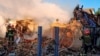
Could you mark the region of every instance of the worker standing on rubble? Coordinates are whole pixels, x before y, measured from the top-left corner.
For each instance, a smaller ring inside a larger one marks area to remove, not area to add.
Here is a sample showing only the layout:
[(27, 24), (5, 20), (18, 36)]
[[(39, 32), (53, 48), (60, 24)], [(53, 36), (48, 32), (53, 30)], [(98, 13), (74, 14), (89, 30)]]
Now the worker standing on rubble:
[(97, 34), (98, 36), (96, 44), (97, 49), (100, 50), (100, 32), (99, 30)]
[(83, 41), (83, 47), (86, 55), (90, 47), (90, 50), (92, 50), (92, 44), (91, 39), (92, 41), (90, 34), (90, 30), (89, 29), (85, 29), (83, 33), (83, 36), (81, 38)]
[(15, 32), (16, 32), (13, 25), (8, 25), (7, 30), (6, 36), (8, 40), (8, 45), (13, 45), (14, 44), (14, 40)]

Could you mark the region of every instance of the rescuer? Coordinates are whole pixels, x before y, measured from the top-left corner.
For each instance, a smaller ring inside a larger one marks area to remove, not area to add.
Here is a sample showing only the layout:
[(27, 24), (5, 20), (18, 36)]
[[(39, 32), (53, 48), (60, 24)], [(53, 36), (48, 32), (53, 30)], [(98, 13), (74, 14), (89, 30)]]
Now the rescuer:
[(81, 38), (83, 41), (83, 47), (86, 55), (90, 47), (90, 50), (92, 50), (92, 44), (91, 39), (92, 41), (90, 34), (90, 30), (89, 29), (85, 29), (83, 32), (83, 36)]
[(99, 30), (97, 34), (98, 36), (96, 44), (98, 50), (100, 50), (100, 32)]
[(13, 45), (14, 44), (14, 40), (15, 32), (16, 32), (13, 25), (8, 25), (7, 28), (6, 36), (8, 40), (8, 45)]

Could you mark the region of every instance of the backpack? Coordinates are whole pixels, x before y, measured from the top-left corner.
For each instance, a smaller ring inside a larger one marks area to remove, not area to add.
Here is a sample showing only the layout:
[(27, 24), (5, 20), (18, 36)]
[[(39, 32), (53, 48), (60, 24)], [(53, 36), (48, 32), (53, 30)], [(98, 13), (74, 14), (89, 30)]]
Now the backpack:
[(90, 36), (89, 35), (87, 36), (83, 36), (83, 43), (86, 45), (91, 45), (92, 44), (91, 41), (92, 40)]

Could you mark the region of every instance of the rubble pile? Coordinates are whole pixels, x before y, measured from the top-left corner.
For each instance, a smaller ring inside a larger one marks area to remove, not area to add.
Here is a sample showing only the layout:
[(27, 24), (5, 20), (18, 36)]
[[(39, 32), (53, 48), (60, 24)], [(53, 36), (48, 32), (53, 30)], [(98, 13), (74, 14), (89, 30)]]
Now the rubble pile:
[[(13, 52), (15, 52), (17, 56), (31, 56), (32, 55), (36, 56), (37, 55), (37, 51), (38, 41), (37, 43), (38, 39), (37, 36), (33, 39), (25, 39), (26, 36), (22, 36), (24, 35), (28, 35), (28, 38), (30, 36), (31, 38), (31, 34), (35, 35), (33, 34), (34, 32), (34, 23), (32, 28), (31, 26), (32, 29), (33, 27), (33, 30), (32, 30), (26, 26), (28, 26), (27, 22), (28, 24), (28, 21), (30, 25), (30, 20), (24, 20), (26, 21), (22, 20), (19, 20), (21, 21), (16, 21), (16, 24), (15, 29), (17, 33), (16, 35), (20, 37), (21, 38), (18, 44), (15, 43), (15, 51)], [(81, 28), (81, 27), (79, 23), (74, 20), (73, 21), (73, 22), (69, 24), (64, 24), (58, 23), (61, 25), (58, 25), (60, 28), (60, 35), (59, 33), (60, 38), (60, 42), (58, 43), (60, 43), (59, 47), (60, 49), (65, 48), (69, 48), (73, 46), (73, 42), (74, 38), (77, 38), (78, 39), (73, 32), (78, 28), (82, 29)], [(54, 47), (55, 43), (54, 39), (54, 35), (53, 31), (54, 31), (53, 27), (57, 25), (56, 24), (54, 25), (52, 25), (52, 27), (46, 31), (44, 33), (42, 39), (43, 37), (42, 42), (43, 40), (42, 45), (42, 47), (43, 51), (42, 51), (44, 56), (46, 55), (50, 55), (50, 53), (54, 54)], [(26, 29), (23, 28), (27, 27), (26, 28)], [(22, 29), (24, 29), (24, 33), (23, 30)], [(79, 31), (81, 31), (80, 29)], [(47, 33), (48, 32), (50, 33)], [(15, 37), (16, 39), (16, 36)]]

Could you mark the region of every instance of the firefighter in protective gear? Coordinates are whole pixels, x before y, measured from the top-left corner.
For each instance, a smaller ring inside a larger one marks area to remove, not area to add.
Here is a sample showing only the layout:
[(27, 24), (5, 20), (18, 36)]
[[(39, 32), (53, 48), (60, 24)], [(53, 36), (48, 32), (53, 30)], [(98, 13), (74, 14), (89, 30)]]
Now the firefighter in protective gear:
[(83, 41), (83, 47), (86, 55), (90, 47), (90, 50), (92, 50), (92, 39), (90, 35), (90, 30), (89, 29), (85, 29), (83, 32), (83, 36), (81, 38)]
[(9, 25), (11, 26), (7, 25), (9, 26), (7, 30), (6, 36), (8, 40), (8, 43), (10, 46), (14, 44), (14, 40), (15, 32), (16, 32), (13, 26)]

